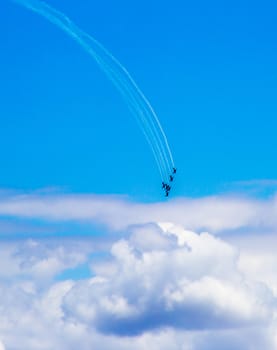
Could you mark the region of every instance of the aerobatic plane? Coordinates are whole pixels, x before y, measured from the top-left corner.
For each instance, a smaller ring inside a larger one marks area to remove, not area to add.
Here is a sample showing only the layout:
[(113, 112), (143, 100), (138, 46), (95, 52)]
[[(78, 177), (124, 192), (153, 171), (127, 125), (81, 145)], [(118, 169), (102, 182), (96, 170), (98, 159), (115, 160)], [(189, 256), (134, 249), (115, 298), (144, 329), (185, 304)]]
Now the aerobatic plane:
[(162, 183), (162, 187), (165, 191), (165, 196), (168, 197), (171, 189), (171, 185), (170, 187), (167, 183), (163, 182)]
[[(163, 188), (165, 192), (165, 196), (168, 197), (170, 193), (171, 189), (171, 187), (167, 182), (166, 184), (163, 180), (162, 185), (162, 190)], [(173, 166), (172, 174), (169, 175), (169, 180), (171, 183), (174, 179), (174, 174), (176, 174), (177, 169), (174, 167)]]

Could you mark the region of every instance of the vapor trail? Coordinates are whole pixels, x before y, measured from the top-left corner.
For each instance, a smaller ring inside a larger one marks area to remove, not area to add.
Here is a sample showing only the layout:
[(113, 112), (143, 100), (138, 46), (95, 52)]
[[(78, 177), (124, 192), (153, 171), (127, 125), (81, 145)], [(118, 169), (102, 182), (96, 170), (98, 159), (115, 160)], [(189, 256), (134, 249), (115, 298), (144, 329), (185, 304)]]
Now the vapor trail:
[(39, 0), (11, 0), (39, 14), (63, 30), (82, 46), (92, 57), (113, 83), (125, 99), (132, 113), (136, 118), (141, 128), (152, 151), (162, 179), (166, 181), (168, 176), (174, 166), (174, 162), (167, 138), (159, 120), (151, 105), (129, 73), (123, 65), (111, 54), (95, 39), (80, 29), (67, 17), (62, 13), (51, 7), (47, 4)]

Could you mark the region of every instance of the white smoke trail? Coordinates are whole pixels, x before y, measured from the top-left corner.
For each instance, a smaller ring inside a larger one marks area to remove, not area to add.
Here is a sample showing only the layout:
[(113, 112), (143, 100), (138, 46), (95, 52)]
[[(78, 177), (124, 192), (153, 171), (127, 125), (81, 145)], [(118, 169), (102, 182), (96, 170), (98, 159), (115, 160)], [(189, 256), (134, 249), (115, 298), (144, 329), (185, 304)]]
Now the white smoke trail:
[(145, 105), (142, 105), (141, 102), (134, 93), (133, 89), (130, 89), (128, 82), (124, 81), (121, 74), (116, 70), (114, 66), (106, 62), (103, 56), (99, 57), (98, 54), (93, 51), (92, 53), (90, 51), (90, 46), (88, 46), (87, 51), (93, 55), (95, 60), (101, 67), (104, 72), (109, 78), (124, 97), (127, 104), (129, 108), (135, 117), (150, 146), (159, 169), (160, 174), (162, 179), (166, 179), (168, 175), (167, 162), (165, 164), (164, 155), (161, 151), (160, 146), (155, 133), (154, 134), (155, 129), (150, 125), (149, 120), (146, 119), (147, 114), (148, 110), (145, 110)]
[[(115, 65), (105, 61), (108, 59), (103, 54), (100, 56), (93, 50), (91, 50), (91, 45), (84, 40), (81, 44), (87, 51), (90, 55), (91, 54), (97, 63), (109, 78), (124, 97), (127, 104), (129, 108), (135, 117), (146, 138), (148, 143), (150, 146), (159, 169), (160, 174), (162, 179), (166, 179), (168, 175), (167, 163), (165, 162), (164, 155), (160, 148), (159, 142), (156, 135), (155, 130), (150, 124), (149, 120), (146, 119), (148, 110), (145, 110), (145, 105), (141, 103), (134, 91), (124, 79), (118, 70), (115, 69)], [(76, 28), (72, 33), (77, 33)], [(78, 39), (81, 38), (81, 33)]]
[[(101, 50), (100, 54), (102, 60), (107, 60), (109, 65), (116, 76), (117, 74), (117, 79), (122, 84), (127, 86), (127, 88), (125, 96), (126, 100), (131, 95), (144, 110), (143, 115), (148, 128), (152, 131), (152, 135), (156, 144), (161, 157), (162, 158), (163, 166), (165, 169), (165, 179), (167, 179), (168, 174), (171, 173), (174, 164), (171, 152), (168, 143), (166, 136), (162, 128), (157, 116), (149, 102), (138, 87), (124, 66), (113, 57), (106, 49), (101, 46)], [(88, 47), (91, 48), (90, 44), (92, 39), (95, 44), (95, 39), (91, 37), (86, 33), (79, 30), (80, 29), (73, 24), (71, 25), (75, 26), (72, 29), (74, 33), (78, 33), (80, 38), (84, 39), (84, 44), (88, 40)], [(98, 47), (94, 47), (92, 54), (95, 55), (96, 53), (94, 50), (97, 50)], [(111, 78), (108, 73), (109, 78)]]
[(62, 13), (54, 9), (47, 4), (39, 0), (11, 0), (41, 15), (66, 32), (86, 50), (90, 54), (121, 93), (124, 97), (130, 109), (136, 118), (141, 128), (152, 151), (162, 179), (166, 180), (174, 165), (172, 154), (169, 147), (168, 141), (157, 116), (149, 102), (144, 95), (126, 69), (120, 62), (103, 47), (100, 43), (77, 27), (71, 20)]
[[(141, 123), (145, 121), (143, 112), (140, 108), (137, 103), (137, 101), (130, 97), (129, 97), (127, 101), (128, 106), (130, 110), (134, 116), (146, 139), (150, 147), (154, 157), (160, 173), (161, 179), (165, 179), (167, 175), (167, 174), (166, 170), (164, 166), (161, 166), (161, 157), (157, 158), (157, 151), (160, 156), (160, 152), (158, 148), (157, 150), (156, 144), (151, 139), (145, 129), (145, 124)], [(111, 75), (109, 77), (112, 81), (118, 90), (125, 96), (126, 92), (125, 93), (126, 86), (124, 85), (121, 86), (117, 80)], [(109, 67), (105, 68), (104, 67), (104, 63), (101, 64), (103, 64), (102, 69), (109, 70)], [(138, 112), (139, 114), (141, 118), (138, 117)], [(115, 74), (114, 71), (113, 74)]]

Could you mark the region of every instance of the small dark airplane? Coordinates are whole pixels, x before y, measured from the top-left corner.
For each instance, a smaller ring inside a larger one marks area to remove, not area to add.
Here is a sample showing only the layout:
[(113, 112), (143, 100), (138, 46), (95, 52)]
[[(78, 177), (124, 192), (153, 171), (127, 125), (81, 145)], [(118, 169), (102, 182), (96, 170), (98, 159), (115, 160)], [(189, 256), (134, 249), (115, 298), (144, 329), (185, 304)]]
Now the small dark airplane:
[(163, 181), (162, 183), (162, 188), (165, 189), (166, 187), (166, 185)]
[(165, 197), (168, 197), (169, 196), (169, 192), (167, 191), (166, 190)]
[(176, 174), (177, 170), (174, 166), (173, 169), (173, 174)]
[(171, 186), (167, 185), (166, 186), (166, 192), (170, 192), (171, 188)]
[(174, 178), (171, 174), (169, 177), (170, 182), (172, 182)]

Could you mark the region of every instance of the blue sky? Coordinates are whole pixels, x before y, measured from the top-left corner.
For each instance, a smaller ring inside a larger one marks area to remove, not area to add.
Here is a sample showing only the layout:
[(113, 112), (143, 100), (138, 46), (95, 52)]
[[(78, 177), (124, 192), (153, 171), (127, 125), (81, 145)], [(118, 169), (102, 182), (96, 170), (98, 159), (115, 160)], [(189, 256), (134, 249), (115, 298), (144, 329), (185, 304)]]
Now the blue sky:
[(277, 309), (276, 246), (277, 242), (276, 105), (277, 70), (276, 15), (277, 5), (272, 1), (193, 1), (129, 1), (49, 0), (49, 4), (62, 11), (78, 25), (98, 40), (126, 66), (154, 107), (167, 134), (178, 171), (171, 198), (165, 200), (161, 188), (159, 173), (148, 145), (122, 97), (89, 55), (65, 33), (41, 17), (9, 1), (1, 1), (0, 22), (0, 122), (0, 296), (0, 350), (80, 349), (189, 350), (227, 349), (246, 350), (277, 350)]
[[(126, 1), (93, 3), (83, 0), (77, 7), (75, 1), (49, 1), (50, 4), (63, 11), (81, 27), (100, 41), (127, 67), (153, 105), (167, 134), (180, 173), (173, 195), (200, 195), (214, 193), (230, 182), (244, 180), (276, 178), (276, 102), (276, 26), (273, 2), (267, 2), (261, 7), (260, 3), (247, 1), (239, 2), (199, 1), (193, 4), (174, 0), (170, 5), (154, 1), (131, 4)], [(113, 193), (128, 194), (134, 197), (155, 200), (161, 196), (159, 177), (150, 151), (142, 135), (122, 98), (93, 61), (81, 48), (61, 31), (40, 17), (8, 1), (3, 1), (0, 21), (1, 31), (0, 83), (2, 125), (0, 143), (2, 150), (0, 185), (5, 188), (32, 189), (47, 187), (61, 187), (73, 192)]]

